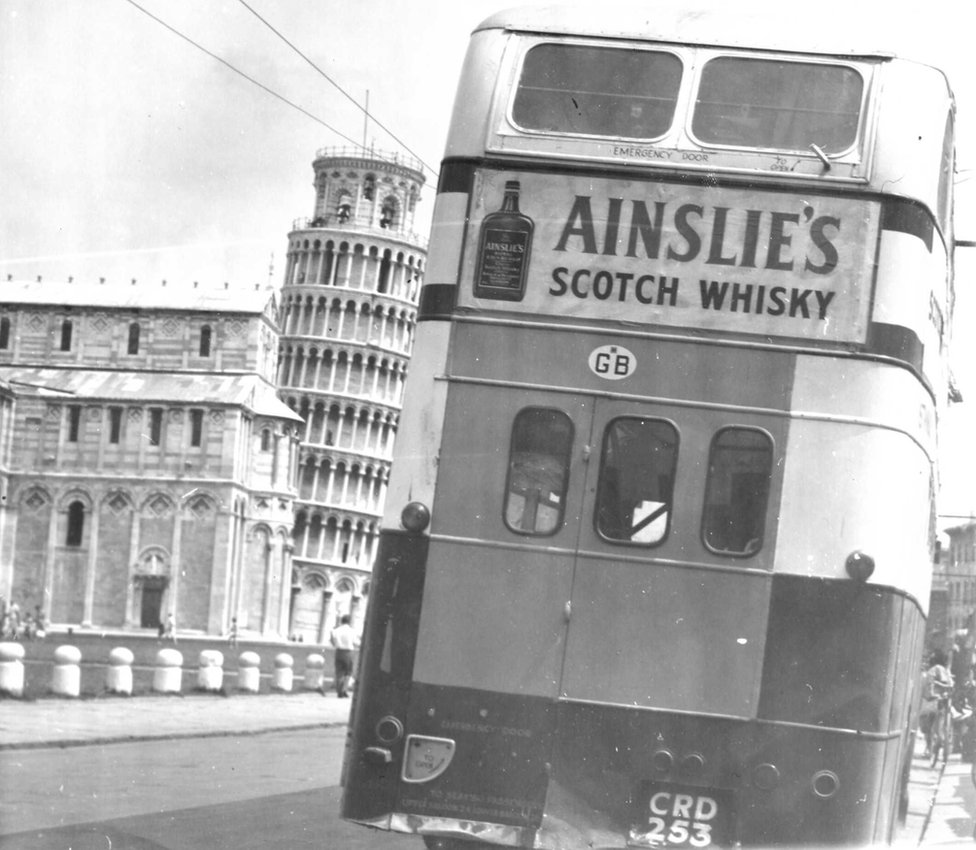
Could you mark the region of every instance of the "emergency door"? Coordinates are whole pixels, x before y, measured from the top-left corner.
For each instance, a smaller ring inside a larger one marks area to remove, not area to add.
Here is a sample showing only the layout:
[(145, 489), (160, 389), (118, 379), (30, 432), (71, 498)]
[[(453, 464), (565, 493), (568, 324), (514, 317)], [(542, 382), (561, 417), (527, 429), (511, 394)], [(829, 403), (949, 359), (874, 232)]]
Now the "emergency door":
[[(559, 696), (563, 699), (755, 717), (768, 606), (768, 572), (753, 568), (749, 557), (719, 558), (702, 541), (702, 514), (710, 447), (728, 419), (725, 414), (696, 408), (596, 398), (590, 433), (572, 588), (569, 597), (567, 639)], [(745, 554), (746, 542), (737, 546)]]

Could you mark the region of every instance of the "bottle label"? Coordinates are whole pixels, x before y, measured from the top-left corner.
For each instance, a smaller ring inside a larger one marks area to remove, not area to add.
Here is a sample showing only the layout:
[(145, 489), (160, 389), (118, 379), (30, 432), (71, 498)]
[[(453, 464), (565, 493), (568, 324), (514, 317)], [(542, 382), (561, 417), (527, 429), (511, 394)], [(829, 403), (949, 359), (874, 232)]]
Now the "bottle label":
[(513, 230), (488, 225), (483, 230), (479, 270), (476, 278), (475, 293), (476, 297), (491, 297), (512, 300), (520, 300), (524, 294), (525, 275), (527, 268), (531, 234), (523, 229)]

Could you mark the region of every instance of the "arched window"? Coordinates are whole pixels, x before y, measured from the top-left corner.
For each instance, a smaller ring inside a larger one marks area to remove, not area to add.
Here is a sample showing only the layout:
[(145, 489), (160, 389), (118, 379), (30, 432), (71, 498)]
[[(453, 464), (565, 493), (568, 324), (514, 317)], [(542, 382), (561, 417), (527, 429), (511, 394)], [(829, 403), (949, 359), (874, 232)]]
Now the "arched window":
[(64, 319), (62, 323), (61, 330), (60, 351), (70, 351), (72, 344), (73, 324), (70, 319)]
[(199, 352), (199, 357), (209, 357), (211, 352), (212, 328), (208, 325), (204, 325), (201, 329), (200, 335)]
[(261, 433), (261, 451), (269, 451), (271, 447), (271, 433), (270, 429), (264, 428)]
[(67, 513), (67, 528), (65, 542), (67, 546), (77, 547), (81, 545), (83, 536), (84, 522), (84, 506), (82, 502), (78, 501), (74, 501), (69, 505)]
[(364, 178), (363, 187), (363, 198), (366, 200), (373, 200), (375, 189), (375, 176), (370, 174)]
[(384, 251), (379, 270), (378, 279), (377, 291), (382, 294), (387, 293), (390, 287), (391, 271), (392, 266), (391, 259), (391, 253), (388, 249)]
[(347, 192), (343, 191), (338, 197), (337, 206), (337, 214), (339, 222), (347, 222), (351, 216), (352, 206), (351, 201), (351, 197)]
[(129, 325), (128, 336), (128, 345), (127, 352), (131, 355), (139, 354), (140, 336), (141, 329), (139, 322), (134, 322)]
[(391, 196), (386, 198), (383, 202), (381, 210), (381, 216), (379, 224), (381, 228), (390, 228), (394, 227), (396, 223), (397, 203), (395, 198)]
[(0, 350), (4, 350), (9, 347), (10, 329), (11, 325), (9, 317), (3, 316), (5, 317), (0, 318)]

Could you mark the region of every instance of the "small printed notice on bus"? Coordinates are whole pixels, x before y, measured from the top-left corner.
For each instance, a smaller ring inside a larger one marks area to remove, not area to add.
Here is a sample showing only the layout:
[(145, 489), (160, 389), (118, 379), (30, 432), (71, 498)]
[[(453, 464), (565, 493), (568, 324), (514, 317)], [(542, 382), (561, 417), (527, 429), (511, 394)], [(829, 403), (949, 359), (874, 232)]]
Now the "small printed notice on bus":
[[(859, 343), (866, 339), (876, 249), (880, 226), (880, 203), (861, 197), (777, 191), (744, 186), (686, 183), (562, 173), (509, 172), (484, 169), (476, 174), (459, 304), (470, 309), (496, 309), (542, 316), (557, 316), (840, 343)], [(497, 273), (504, 259), (505, 279)]]
[(684, 848), (727, 847), (732, 845), (732, 824), (733, 794), (729, 790), (651, 782), (641, 783), (635, 802), (636, 820), (630, 831), (628, 842), (630, 846), (660, 848)]

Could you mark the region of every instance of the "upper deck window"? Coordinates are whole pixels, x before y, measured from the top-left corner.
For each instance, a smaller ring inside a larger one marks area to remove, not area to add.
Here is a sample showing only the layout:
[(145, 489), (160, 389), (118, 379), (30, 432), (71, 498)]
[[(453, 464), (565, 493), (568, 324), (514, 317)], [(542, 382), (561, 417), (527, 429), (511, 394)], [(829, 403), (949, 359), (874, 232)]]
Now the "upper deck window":
[(827, 154), (837, 154), (851, 147), (856, 138), (864, 81), (857, 71), (847, 66), (739, 57), (721, 57), (709, 61), (703, 68), (692, 124), (693, 134), (703, 143), (780, 150), (809, 151), (814, 144)]
[(683, 65), (675, 55), (666, 52), (588, 46), (572, 44), (541, 44), (529, 50), (526, 56), (513, 107), (513, 121), (522, 128), (529, 130), (640, 139), (652, 139), (665, 135), (673, 120)]

